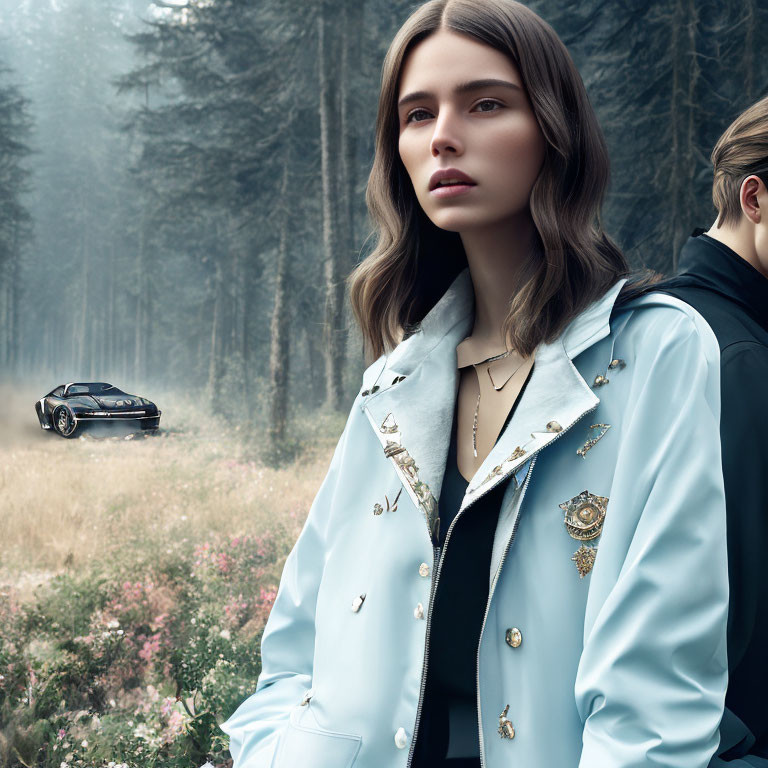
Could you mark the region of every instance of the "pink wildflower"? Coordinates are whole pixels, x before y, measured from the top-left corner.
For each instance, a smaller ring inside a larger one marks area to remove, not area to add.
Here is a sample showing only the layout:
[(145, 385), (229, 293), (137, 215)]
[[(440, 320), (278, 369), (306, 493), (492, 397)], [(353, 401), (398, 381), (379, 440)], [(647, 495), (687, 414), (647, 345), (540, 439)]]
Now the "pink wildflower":
[(277, 590), (275, 589), (265, 590), (262, 586), (260, 589), (259, 601), (263, 606), (267, 607), (271, 607), (275, 600), (277, 595)]
[(163, 740), (167, 743), (172, 743), (177, 737), (183, 733), (186, 720), (185, 716), (177, 710), (173, 710), (168, 718), (168, 723), (163, 735)]
[(146, 661), (151, 661), (153, 656), (160, 648), (159, 635), (153, 635), (150, 639), (145, 641), (142, 648), (139, 652), (139, 657)]

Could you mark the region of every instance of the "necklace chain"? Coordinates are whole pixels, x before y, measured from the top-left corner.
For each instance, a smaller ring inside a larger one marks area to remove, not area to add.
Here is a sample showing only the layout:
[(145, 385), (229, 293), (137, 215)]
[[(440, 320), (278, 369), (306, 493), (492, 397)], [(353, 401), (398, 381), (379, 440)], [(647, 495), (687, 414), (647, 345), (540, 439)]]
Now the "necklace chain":
[[(510, 353), (509, 349), (505, 352), (492, 356), (472, 365), (476, 371), (478, 366), (487, 365), (486, 369), (492, 386), (495, 391), (501, 391), (504, 387), (524, 364), (525, 359), (521, 362), (500, 386), (496, 386), (491, 375), (489, 363), (507, 357)], [(472, 438), (473, 448), (473, 455), (477, 459), (477, 431), (481, 393), (479, 389), (473, 420)], [(479, 385), (479, 377), (478, 379), (478, 387)]]

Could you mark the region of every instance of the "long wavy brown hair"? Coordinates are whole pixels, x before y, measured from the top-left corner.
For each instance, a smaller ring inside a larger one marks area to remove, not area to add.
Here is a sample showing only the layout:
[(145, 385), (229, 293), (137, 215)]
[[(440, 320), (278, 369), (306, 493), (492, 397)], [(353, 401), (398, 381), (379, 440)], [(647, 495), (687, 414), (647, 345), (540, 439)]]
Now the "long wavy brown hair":
[(602, 295), (619, 278), (629, 273), (629, 265), (621, 251), (603, 231), (599, 210), (609, 181), (609, 161), (605, 141), (581, 78), (567, 50), (555, 31), (533, 11), (513, 0), (430, 0), (411, 14), (393, 39), (383, 63), (375, 142), (375, 155), (367, 186), (366, 201), (374, 228), (375, 248), (348, 277), (350, 302), (363, 334), (367, 360), (375, 359), (409, 335), (468, 262), (458, 233), (439, 229), (424, 214), (398, 153), (399, 129), (397, 103), (401, 70), (408, 53), (419, 42), (442, 28), (471, 37), (506, 54), (518, 69), (546, 143), (544, 162), (530, 193), (530, 211), (537, 233), (535, 246), (520, 270), (503, 329), (509, 346), (528, 356), (540, 342), (554, 340), (577, 314)]

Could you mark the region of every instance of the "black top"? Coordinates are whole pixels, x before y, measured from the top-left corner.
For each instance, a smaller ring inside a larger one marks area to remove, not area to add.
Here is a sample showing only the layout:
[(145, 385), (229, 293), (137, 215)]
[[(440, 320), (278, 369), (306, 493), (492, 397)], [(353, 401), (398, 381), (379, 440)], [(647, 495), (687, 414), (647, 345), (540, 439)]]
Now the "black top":
[(731, 249), (696, 228), (681, 252), (681, 275), (655, 286), (693, 306), (706, 320), (717, 337), (721, 352), (721, 440), (726, 498), (730, 595), (728, 634), (729, 682), (721, 735), (720, 758), (715, 758), (709, 766), (768, 766), (768, 586), (768, 369), (768, 279)]
[[(412, 768), (480, 768), (476, 684), (478, 643), (489, 592), (490, 561), (494, 535), (503, 494), (507, 483), (506, 479), (480, 498), (461, 516), (452, 530), (449, 545), (445, 550), (437, 591), (433, 599), (426, 686)], [(440, 526), (439, 541), (443, 547), (447, 532), (461, 505), (468, 483), (457, 469), (457, 406), (454, 411), (451, 439), (439, 501)], [(499, 435), (503, 433), (526, 386), (527, 380), (510, 411)]]

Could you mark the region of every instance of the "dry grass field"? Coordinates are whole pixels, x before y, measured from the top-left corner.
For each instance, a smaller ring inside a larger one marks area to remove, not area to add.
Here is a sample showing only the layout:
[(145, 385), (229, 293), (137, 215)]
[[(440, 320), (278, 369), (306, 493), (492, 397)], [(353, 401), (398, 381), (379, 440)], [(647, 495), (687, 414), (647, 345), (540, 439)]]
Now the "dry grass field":
[(326, 471), (335, 442), (344, 424), (338, 417), (319, 427), (315, 418), (310, 449), (285, 468), (272, 469), (259, 462), (259, 436), (239, 427), (225, 427), (193, 402), (172, 393), (150, 393), (163, 412), (160, 430), (154, 435), (106, 433), (87, 433), (70, 441), (40, 429), (33, 407), (41, 392), (5, 385), (0, 386), (0, 400), (6, 405), (0, 440), (0, 521), (3, 541), (0, 550), (0, 585), (13, 585), (22, 595), (60, 571), (77, 569), (92, 560), (108, 560), (128, 550), (150, 548), (161, 556), (165, 545), (169, 551), (175, 542), (203, 543), (210, 537), (252, 535), (277, 528), (295, 540)]

